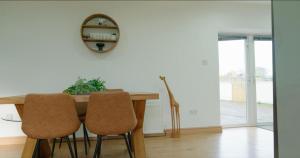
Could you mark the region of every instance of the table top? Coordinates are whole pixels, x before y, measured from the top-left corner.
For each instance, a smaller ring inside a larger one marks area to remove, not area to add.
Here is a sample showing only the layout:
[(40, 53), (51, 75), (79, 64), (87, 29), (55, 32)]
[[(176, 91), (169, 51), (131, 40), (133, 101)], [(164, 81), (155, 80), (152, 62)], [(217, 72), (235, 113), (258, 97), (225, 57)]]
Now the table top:
[[(158, 93), (144, 92), (130, 92), (131, 99), (134, 101), (135, 100), (152, 100), (159, 99), (159, 95)], [(26, 95), (19, 95), (21, 96), (16, 96), (0, 97), (0, 104), (24, 104), (25, 96)], [(88, 102), (89, 98), (89, 95), (72, 95), (76, 102)]]

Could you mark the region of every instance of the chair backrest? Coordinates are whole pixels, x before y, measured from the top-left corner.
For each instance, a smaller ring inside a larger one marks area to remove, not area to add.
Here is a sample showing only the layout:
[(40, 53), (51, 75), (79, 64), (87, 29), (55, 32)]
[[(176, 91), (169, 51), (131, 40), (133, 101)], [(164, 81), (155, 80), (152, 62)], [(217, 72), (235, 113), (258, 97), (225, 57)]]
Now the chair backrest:
[(134, 110), (133, 105), (129, 93), (120, 91), (118, 92), (107, 92), (93, 93), (90, 95), (89, 102), (87, 109), (86, 120), (86, 127), (92, 132), (99, 135), (103, 135), (122, 134), (130, 131), (136, 127), (137, 121)]
[[(80, 103), (76, 103), (76, 107), (78, 115), (83, 121), (85, 118), (87, 108), (87, 104), (89, 103), (85, 102), (78, 102)], [(121, 92), (124, 90), (122, 89), (107, 89), (104, 91), (109, 92)]]
[(80, 122), (78, 118), (75, 106), (75, 102), (73, 98), (66, 94), (30, 94), (25, 97), (25, 102), (23, 111), (22, 128), (25, 134), (32, 138), (45, 139), (56, 138), (66, 136), (71, 134), (78, 130), (80, 126)]

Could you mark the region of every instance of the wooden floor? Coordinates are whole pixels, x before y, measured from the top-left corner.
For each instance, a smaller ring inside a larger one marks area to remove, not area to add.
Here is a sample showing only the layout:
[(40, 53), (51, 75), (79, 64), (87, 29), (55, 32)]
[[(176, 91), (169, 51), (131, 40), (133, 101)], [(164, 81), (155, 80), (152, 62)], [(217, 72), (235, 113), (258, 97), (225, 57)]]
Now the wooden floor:
[[(222, 133), (204, 133), (189, 135), (185, 135), (180, 138), (176, 139), (165, 137), (158, 137), (146, 138), (145, 143), (146, 143), (147, 157), (150, 158), (273, 158), (273, 133), (274, 132), (258, 128), (234, 128), (230, 129), (224, 129)], [(127, 158), (128, 154), (123, 140), (109, 140), (105, 141), (104, 140), (102, 158)], [(23, 145), (13, 145), (11, 146), (0, 146), (0, 158), (19, 158)], [(57, 149), (55, 153), (55, 158), (68, 158), (69, 154), (65, 143), (61, 149)], [(81, 158), (85, 158), (83, 151), (83, 144), (79, 143), (79, 154)], [(92, 157), (92, 154), (94, 150), (95, 142), (93, 142), (89, 152), (88, 158)]]

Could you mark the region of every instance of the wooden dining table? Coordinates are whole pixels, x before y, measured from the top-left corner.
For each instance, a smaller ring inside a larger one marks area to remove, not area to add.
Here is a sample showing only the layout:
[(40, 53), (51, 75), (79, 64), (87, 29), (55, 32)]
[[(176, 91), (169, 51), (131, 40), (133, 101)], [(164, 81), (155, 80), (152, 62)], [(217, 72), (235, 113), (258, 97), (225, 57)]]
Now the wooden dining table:
[[(134, 154), (135, 158), (146, 158), (146, 154), (144, 140), (143, 126), (144, 120), (144, 116), (146, 105), (146, 101), (148, 100), (152, 100), (159, 99), (159, 94), (157, 93), (137, 92), (132, 92), (134, 93), (130, 93), (131, 99), (133, 103), (134, 108), (137, 119), (137, 125), (133, 131), (132, 134), (132, 139), (134, 150)], [(14, 104), (20, 117), (22, 120), (22, 117), (25, 97), (24, 95), (22, 96), (14, 96), (4, 97), (0, 98), (0, 105), (3, 104)], [(32, 138), (27, 137), (22, 153), (22, 158), (31, 158), (36, 144), (37, 140)], [(44, 140), (41, 144), (41, 156), (44, 158), (49, 158), (50, 156), (51, 151), (50, 147), (49, 142), (48, 140)], [(80, 103), (84, 103), (88, 102), (89, 98), (89, 95), (73, 95), (75, 102)]]

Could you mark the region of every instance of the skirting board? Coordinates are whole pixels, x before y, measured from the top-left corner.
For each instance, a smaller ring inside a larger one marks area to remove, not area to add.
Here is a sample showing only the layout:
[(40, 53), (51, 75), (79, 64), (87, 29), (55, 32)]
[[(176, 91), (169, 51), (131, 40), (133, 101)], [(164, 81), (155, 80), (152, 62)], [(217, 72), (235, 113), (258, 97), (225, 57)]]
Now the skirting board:
[[(193, 128), (181, 128), (180, 133), (182, 135), (194, 134), (206, 132), (213, 133), (222, 133), (222, 128), (221, 126), (218, 126), (214, 127), (209, 127)], [(172, 129), (166, 129), (165, 132), (167, 136), (170, 136), (171, 134)]]
[(16, 137), (0, 137), (0, 145), (11, 145), (20, 144), (24, 144), (26, 140), (26, 137), (24, 136), (18, 136)]
[[(19, 136), (15, 137), (5, 137), (1, 138), (0, 136), (0, 146), (3, 145), (11, 145), (24, 144), (26, 140), (26, 136)], [(165, 133), (153, 133), (149, 134), (145, 134), (146, 139), (148, 137), (161, 137), (165, 136)], [(107, 137), (104, 137), (104, 139), (120, 139), (123, 137), (119, 136), (111, 136)], [(83, 141), (83, 137), (80, 137), (75, 140), (79, 141)], [(91, 140), (96, 140), (96, 137), (91, 136), (90, 139)], [(72, 140), (72, 136), (70, 139)]]
[[(182, 128), (181, 131), (181, 135), (195, 134), (203, 132), (220, 133), (222, 132), (222, 127), (220, 126), (218, 127), (210, 127), (192, 128)], [(11, 137), (1, 138), (0, 136), (0, 145), (11, 145), (20, 144), (24, 144), (26, 140), (26, 136), (21, 136), (17, 137)], [(167, 129), (166, 128), (165, 133), (151, 133), (145, 134), (145, 137), (158, 137), (169, 136), (171, 133), (171, 129)], [(117, 136), (110, 136), (110, 137), (106, 139), (118, 139), (121, 137)], [(83, 141), (83, 138), (81, 137), (76, 139), (79, 141)], [(96, 140), (96, 138), (94, 137), (90, 137), (90, 140)]]

